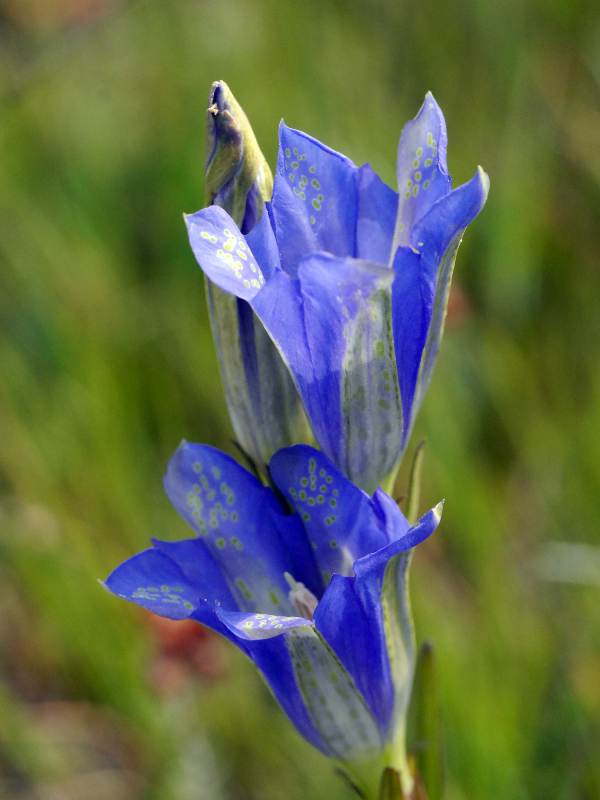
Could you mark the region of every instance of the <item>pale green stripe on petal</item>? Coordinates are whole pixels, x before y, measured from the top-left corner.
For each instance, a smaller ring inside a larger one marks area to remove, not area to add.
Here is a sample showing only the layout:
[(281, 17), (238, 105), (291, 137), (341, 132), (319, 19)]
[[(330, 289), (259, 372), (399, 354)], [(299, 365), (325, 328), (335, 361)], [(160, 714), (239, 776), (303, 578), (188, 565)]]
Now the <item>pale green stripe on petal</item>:
[(453, 239), (441, 258), (437, 273), (436, 284), (432, 317), (419, 370), (414, 406), (418, 409), (429, 384), (435, 360), (442, 340), (450, 295), (453, 274), (457, 253), (465, 231), (461, 232)]
[(408, 577), (411, 555), (410, 551), (396, 555), (390, 559), (386, 567), (384, 575), (381, 600), (387, 649), (395, 692), (394, 720), (393, 729), (397, 730), (398, 751), (404, 750), (405, 721), (411, 692), (415, 661), (415, 636), (410, 603)]
[(342, 761), (361, 760), (376, 756), (382, 748), (382, 742), (376, 723), (356, 685), (328, 645), (314, 629), (298, 628), (286, 635), (286, 642), (298, 686), (313, 724), (334, 756)]
[[(244, 335), (250, 339), (243, 342), (240, 324), (239, 300), (207, 280), (206, 289), (212, 332), (216, 348), (227, 405), (236, 439), (244, 451), (250, 455), (259, 467), (265, 467), (274, 451), (297, 442), (310, 442), (312, 437), (299, 397), (288, 370), (261, 323), (248, 308), (248, 313), (252, 315)], [(253, 365), (247, 365), (244, 353), (253, 347), (257, 353)]]
[(220, 371), (227, 404), (235, 435), (243, 450), (252, 455), (260, 452), (257, 426), (254, 423), (252, 406), (245, 376), (238, 318), (238, 299), (222, 290), (206, 278), (205, 283), (212, 332), (219, 363)]
[(420, 367), (415, 397), (414, 408), (418, 409), (429, 383), (436, 356), (441, 342), (447, 310), (453, 272), (458, 249), (467, 226), (478, 214), (485, 204), (489, 190), (489, 178), (480, 166), (473, 178), (437, 202), (415, 228), (414, 235), (415, 245), (421, 253), (427, 269), (437, 262), (435, 269), (435, 288), (432, 317)]
[(310, 443), (314, 440), (298, 393), (288, 368), (259, 319), (253, 313), (254, 345), (256, 349), (257, 369), (257, 388), (259, 395), (256, 413), (256, 424), (260, 429), (259, 433), (263, 440), (260, 450), (264, 464), (280, 448), (299, 443)]
[(403, 419), (393, 340), (391, 295), (389, 287), (378, 285), (369, 296), (361, 298), (357, 314), (347, 322), (344, 331), (346, 347), (343, 363), (342, 414), (344, 428), (345, 456), (344, 460), (349, 477), (367, 491), (372, 492), (394, 468), (401, 450)]

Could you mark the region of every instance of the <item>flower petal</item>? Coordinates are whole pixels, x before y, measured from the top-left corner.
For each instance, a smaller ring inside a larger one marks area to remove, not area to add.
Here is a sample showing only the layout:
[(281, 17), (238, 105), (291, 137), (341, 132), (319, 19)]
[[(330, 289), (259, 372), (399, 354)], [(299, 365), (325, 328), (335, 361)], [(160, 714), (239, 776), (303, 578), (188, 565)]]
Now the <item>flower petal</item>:
[(301, 617), (276, 615), (260, 613), (249, 613), (229, 611), (217, 609), (217, 615), (223, 623), (236, 637), (247, 640), (263, 640), (279, 636), (294, 628), (305, 626), (312, 626), (312, 621)]
[(416, 226), (413, 232), (413, 244), (420, 249), (423, 268), (423, 295), (430, 294), (426, 301), (431, 317), (420, 370), (415, 407), (419, 405), (429, 383), (442, 336), (456, 254), (466, 228), (480, 212), (485, 204), (489, 189), (489, 177), (479, 168), (473, 178), (438, 201)]
[(394, 691), (381, 614), (369, 605), (365, 606), (356, 590), (356, 578), (334, 575), (315, 612), (314, 619), (317, 629), (332, 648), (364, 696), (383, 736), (387, 736), (389, 723), (394, 703)]
[(383, 548), (358, 560), (354, 565), (355, 577), (334, 576), (314, 614), (315, 625), (333, 649), (365, 697), (385, 739), (392, 735), (399, 710), (405, 706), (409, 695), (412, 676), (412, 628), (405, 589), (405, 583), (410, 551), (434, 531), (439, 522), (441, 510), (440, 505), (423, 516), (416, 526), (407, 529), (403, 535)]
[(437, 528), (441, 520), (443, 505), (443, 500), (423, 515), (419, 520), (417, 524), (411, 527), (399, 538), (380, 549), (369, 554), (357, 560), (354, 565), (355, 574), (360, 577), (372, 572), (379, 573), (383, 578), (383, 571), (388, 561), (394, 556), (400, 553), (408, 552), (431, 536)]
[(401, 247), (397, 251), (393, 267), (395, 276), (392, 292), (392, 311), (394, 346), (402, 405), (404, 422), (401, 449), (403, 453), (408, 441), (416, 409), (414, 401), (419, 372), (432, 315), (433, 301), (431, 283), (424, 274), (421, 256), (408, 248)]
[(340, 256), (352, 256), (355, 250), (355, 233), (357, 209), (357, 168), (350, 160), (302, 132), (289, 128), (282, 121), (279, 132), (280, 142), (272, 205), (272, 212), (276, 236), (280, 250), (283, 268), (293, 275), (301, 258), (307, 254), (319, 250), (324, 250)]
[(458, 235), (462, 234), (466, 228), (476, 217), (485, 205), (489, 190), (489, 176), (480, 166), (470, 181), (458, 187), (438, 201), (418, 223), (413, 230), (412, 245), (422, 253), (427, 265), (436, 265), (444, 256), (448, 248)]
[(211, 206), (185, 217), (190, 243), (197, 261), (207, 277), (223, 290), (248, 301), (258, 292), (265, 282), (264, 276), (238, 227), (229, 215), (219, 206)]
[(120, 597), (135, 603), (160, 616), (177, 620), (191, 618), (231, 640), (245, 652), (245, 647), (218, 618), (215, 613), (215, 603), (221, 602), (233, 609), (237, 607), (219, 568), (198, 539), (179, 542), (168, 542), (154, 541), (155, 547), (141, 552), (124, 562), (111, 573), (104, 584), (108, 590)]
[(380, 488), (378, 488), (373, 495), (371, 502), (374, 509), (380, 516), (382, 520), (382, 524), (386, 531), (389, 541), (394, 541), (404, 535), (410, 529), (410, 524), (399, 507), (397, 502)]
[(280, 539), (284, 547), (289, 564), (288, 571), (295, 581), (303, 583), (317, 598), (322, 595), (324, 588), (323, 580), (317, 564), (316, 556), (304, 526), (298, 514), (286, 515), (278, 515), (272, 514), (273, 526), (278, 530)]
[[(299, 728), (298, 719), (292, 715), (286, 706), (291, 701), (296, 707), (301, 704), (320, 743), (316, 744), (326, 755), (345, 761), (372, 756), (380, 751), (382, 744), (377, 725), (362, 695), (349, 674), (330, 647), (310, 624), (293, 628), (277, 638), (248, 644), (251, 656), (264, 675), (285, 710)], [(282, 666), (288, 674), (294, 680), (282, 682)]]
[(375, 754), (381, 749), (382, 744), (377, 725), (362, 695), (349, 674), (330, 647), (314, 629), (306, 627), (294, 631), (285, 637), (299, 688), (313, 723), (332, 755), (344, 761), (351, 761), (357, 758), (366, 758)]
[(334, 463), (358, 485), (371, 492), (391, 471), (399, 459), (402, 436), (402, 415), (392, 335), (392, 308), (390, 287), (394, 277), (393, 272), (383, 267), (352, 259), (340, 259), (324, 254), (315, 254), (303, 260), (298, 271), (299, 281), (294, 281), (279, 273), (254, 300), (253, 306), (288, 364), (300, 393), (315, 436), (321, 447)]
[[(385, 735), (392, 735), (405, 715), (410, 695), (414, 665), (414, 638), (408, 593), (407, 574), (412, 549), (435, 531), (441, 518), (441, 505), (426, 513), (403, 537), (376, 552), (358, 560), (354, 566), (356, 577), (353, 587), (371, 627), (372, 645), (375, 655), (372, 667), (381, 682), (381, 687), (368, 696)], [(351, 670), (364, 668), (356, 660), (357, 656), (346, 650), (339, 650), (340, 659), (347, 661)], [(387, 666), (377, 645), (377, 641), (384, 643), (387, 656)], [(351, 657), (355, 660), (354, 666), (350, 666)], [(389, 701), (391, 692), (394, 702)]]
[(270, 471), (273, 480), (292, 508), (298, 512), (315, 553), (316, 560), (326, 585), (334, 573), (350, 575), (354, 561), (361, 556), (383, 547), (388, 541), (380, 517), (373, 508), (367, 494), (355, 486), (336, 469), (324, 454), (308, 446), (298, 445), (278, 451), (271, 460)]
[(253, 458), (259, 468), (263, 469), (271, 456), (276, 450), (297, 441), (311, 440), (310, 431), (299, 396), (288, 370), (267, 333), (247, 302), (226, 293), (207, 280), (206, 290), (213, 335), (229, 412), (236, 438), (243, 450)]
[(179, 567), (165, 554), (151, 548), (135, 555), (118, 566), (107, 578), (104, 585), (113, 593), (122, 598), (135, 603), (158, 615), (177, 620), (189, 618), (202, 601), (198, 588), (190, 583)]
[(368, 164), (361, 166), (358, 172), (358, 210), (356, 244), (356, 257), (384, 265), (389, 264), (398, 206), (398, 195), (380, 179)]
[[(293, 630), (281, 636), (255, 641), (241, 639), (237, 640), (244, 644), (250, 656), (262, 674), (267, 684), (283, 710), (304, 738), (326, 755), (331, 755), (328, 746), (316, 728), (305, 702), (304, 696), (299, 686), (296, 673), (287, 643), (288, 637), (295, 635)], [(306, 631), (306, 625), (298, 629)]]
[(254, 256), (256, 262), (260, 266), (266, 281), (281, 267), (279, 252), (273, 226), (271, 214), (272, 214), (271, 204), (267, 202), (265, 205), (265, 211), (256, 225), (245, 235), (246, 241), (250, 249)]
[(165, 478), (165, 490), (175, 508), (203, 539), (208, 550), (223, 571), (238, 606), (241, 610), (291, 614), (295, 613), (287, 596), (288, 587), (283, 574), (290, 569), (290, 561), (273, 522), (273, 515), (282, 514), (273, 493), (230, 457), (214, 448), (184, 442), (178, 449), (169, 464)]
[(447, 170), (446, 158), (447, 136), (444, 117), (432, 94), (428, 92), (418, 115), (404, 127), (399, 141), (397, 163), (397, 173), (399, 197), (398, 213), (391, 259), (393, 260), (396, 247), (411, 244), (411, 231), (414, 224), (423, 217), (435, 202), (451, 190), (451, 182)]
[(181, 571), (190, 585), (194, 587), (198, 595), (212, 605), (219, 604), (234, 610), (237, 606), (222, 570), (206, 546), (204, 541), (200, 537), (176, 541), (168, 541), (152, 539), (155, 552), (166, 555)]

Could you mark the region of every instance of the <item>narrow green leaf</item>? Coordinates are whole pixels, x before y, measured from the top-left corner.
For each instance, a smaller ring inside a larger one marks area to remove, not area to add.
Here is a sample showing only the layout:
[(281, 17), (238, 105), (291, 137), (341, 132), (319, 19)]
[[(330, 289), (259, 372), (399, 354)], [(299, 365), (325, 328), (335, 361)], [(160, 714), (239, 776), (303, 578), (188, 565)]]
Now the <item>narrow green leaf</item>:
[(409, 746), (415, 760), (417, 774), (426, 789), (429, 800), (442, 800), (444, 784), (444, 774), (441, 717), (438, 698), (434, 651), (430, 642), (424, 642), (420, 649), (417, 661), (409, 718)]

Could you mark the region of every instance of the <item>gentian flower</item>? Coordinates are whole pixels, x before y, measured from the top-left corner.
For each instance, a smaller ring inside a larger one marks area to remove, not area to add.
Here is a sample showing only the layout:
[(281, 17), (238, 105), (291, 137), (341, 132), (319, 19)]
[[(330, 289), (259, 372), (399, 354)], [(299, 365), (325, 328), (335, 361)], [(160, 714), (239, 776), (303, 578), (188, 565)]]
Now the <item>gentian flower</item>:
[(333, 463), (358, 485), (371, 493), (379, 485), (390, 486), (407, 443), (416, 413), (428, 385), (440, 343), (455, 257), (464, 230), (484, 206), (490, 182), (481, 168), (469, 182), (453, 190), (446, 163), (446, 129), (442, 112), (430, 93), (416, 117), (405, 126), (399, 142), (397, 168), (398, 193), (386, 186), (367, 164), (361, 167), (308, 135), (281, 124), (278, 161), (273, 196), (259, 222), (245, 235), (223, 209), (212, 205), (186, 218), (192, 251), (210, 282), (232, 295), (247, 301), (264, 325), (293, 376), (317, 442)]
[(309, 742), (342, 765), (367, 797), (375, 797), (382, 769), (391, 766), (403, 773), (408, 789), (411, 781), (405, 759), (404, 726), (414, 667), (413, 632), (407, 597), (406, 573), (412, 549), (436, 530), (441, 514), (441, 505), (428, 512), (411, 527), (394, 501), (379, 488), (371, 497), (351, 483), (323, 453), (303, 444), (278, 451), (270, 461), (269, 474), (277, 492), (265, 486), (229, 456), (209, 446), (182, 443), (168, 466), (164, 486), (173, 505), (195, 532), (196, 537), (179, 542), (154, 541), (152, 547), (127, 560), (110, 575), (105, 584), (111, 592), (169, 619), (191, 619), (211, 627), (236, 644), (258, 667), (286, 714)]
[[(217, 284), (207, 281), (207, 298), (212, 331), (217, 352), (226, 400), (236, 439), (244, 452), (261, 471), (277, 449), (296, 442), (311, 440), (310, 430), (296, 389), (289, 372), (268, 335), (245, 300), (222, 291)], [(226, 83), (218, 80), (211, 88), (207, 118), (207, 155), (205, 184), (208, 201), (225, 209), (244, 234), (249, 232), (262, 216), (265, 201), (271, 197), (273, 181), (271, 171), (260, 149), (247, 117)]]

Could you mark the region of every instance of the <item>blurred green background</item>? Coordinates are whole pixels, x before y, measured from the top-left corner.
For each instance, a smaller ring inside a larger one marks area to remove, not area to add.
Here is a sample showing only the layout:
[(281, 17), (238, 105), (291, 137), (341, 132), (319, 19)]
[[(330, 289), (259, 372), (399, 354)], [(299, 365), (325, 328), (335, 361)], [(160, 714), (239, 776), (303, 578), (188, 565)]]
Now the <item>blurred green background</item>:
[(298, 738), (244, 658), (212, 636), (156, 622), (104, 592), (96, 581), (151, 537), (187, 534), (161, 491), (164, 464), (182, 437), (230, 449), (230, 434), (207, 321), (201, 276), (187, 245), (181, 213), (202, 206), (205, 96), (213, 79), (226, 79), (250, 117), (266, 155), (274, 163), (279, 117), (375, 169), (393, 185), (396, 143), (403, 123), (415, 114), (427, 89), (432, 89), (448, 117), (450, 170), (463, 183), (481, 162), (493, 180), (487, 208), (468, 232), (459, 256), (447, 336), (414, 439), (428, 438), (424, 506), (447, 497), (443, 528), (415, 557), (413, 588), (418, 634), (436, 642), (444, 723), (448, 800), (600, 799), (600, 316), (600, 15), (594, 0), (421, 1), (359, 0), (1, 0), (0, 19), (0, 797), (29, 800), (315, 800), (350, 798), (325, 761)]

